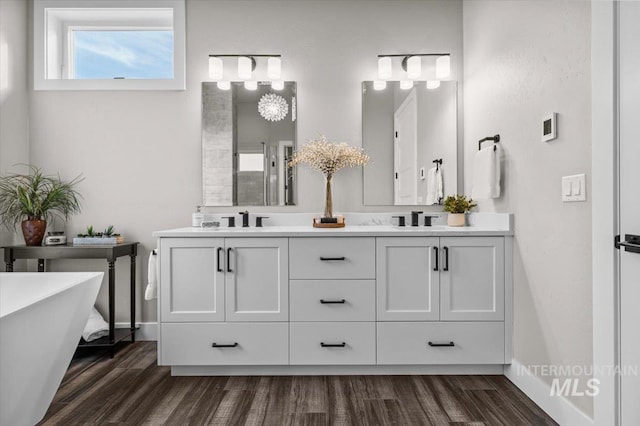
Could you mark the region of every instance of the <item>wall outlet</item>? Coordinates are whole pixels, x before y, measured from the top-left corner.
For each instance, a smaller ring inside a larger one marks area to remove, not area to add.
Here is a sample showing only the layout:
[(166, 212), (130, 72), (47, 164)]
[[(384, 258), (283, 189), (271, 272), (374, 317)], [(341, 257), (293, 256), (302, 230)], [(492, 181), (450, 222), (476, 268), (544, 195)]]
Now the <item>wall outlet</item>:
[(569, 202), (586, 201), (586, 179), (585, 174), (579, 174), (577, 175), (566, 176), (562, 177), (562, 202)]

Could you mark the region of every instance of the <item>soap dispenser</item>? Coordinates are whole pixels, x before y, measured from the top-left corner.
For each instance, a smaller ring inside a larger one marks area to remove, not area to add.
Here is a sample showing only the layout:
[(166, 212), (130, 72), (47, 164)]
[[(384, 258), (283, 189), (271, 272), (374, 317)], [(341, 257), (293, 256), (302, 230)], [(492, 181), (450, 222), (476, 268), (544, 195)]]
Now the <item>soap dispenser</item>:
[(196, 206), (196, 212), (192, 213), (192, 227), (201, 227), (204, 220), (204, 213), (201, 212), (201, 206)]

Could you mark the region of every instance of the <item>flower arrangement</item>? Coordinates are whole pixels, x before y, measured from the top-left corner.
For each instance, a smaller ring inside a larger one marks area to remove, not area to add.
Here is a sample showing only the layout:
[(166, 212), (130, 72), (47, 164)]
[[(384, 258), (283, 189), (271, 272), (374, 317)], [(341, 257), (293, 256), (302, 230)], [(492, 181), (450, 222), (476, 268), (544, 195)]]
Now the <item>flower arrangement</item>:
[(301, 164), (306, 164), (311, 168), (324, 174), (326, 179), (325, 217), (333, 217), (331, 189), (331, 180), (336, 172), (346, 167), (352, 167), (363, 166), (369, 163), (370, 157), (365, 153), (363, 149), (351, 146), (343, 142), (331, 142), (323, 134), (318, 139), (310, 140), (297, 151), (293, 155), (292, 159), (289, 163), (289, 167), (293, 167)]

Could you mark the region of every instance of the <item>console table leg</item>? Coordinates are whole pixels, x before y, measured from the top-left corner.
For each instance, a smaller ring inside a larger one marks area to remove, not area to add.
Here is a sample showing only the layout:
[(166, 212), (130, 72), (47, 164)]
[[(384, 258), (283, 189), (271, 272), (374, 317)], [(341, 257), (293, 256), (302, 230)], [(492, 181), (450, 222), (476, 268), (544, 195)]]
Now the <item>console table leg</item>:
[(38, 259), (38, 272), (45, 272), (45, 259)]
[(136, 303), (136, 297), (135, 293), (136, 283), (136, 255), (132, 254), (130, 257), (130, 310), (131, 332), (131, 339), (132, 343), (135, 342), (135, 325)]
[(109, 302), (109, 342), (112, 346), (111, 347), (111, 359), (114, 355), (115, 331), (115, 260), (108, 260), (108, 273), (109, 287), (108, 292)]

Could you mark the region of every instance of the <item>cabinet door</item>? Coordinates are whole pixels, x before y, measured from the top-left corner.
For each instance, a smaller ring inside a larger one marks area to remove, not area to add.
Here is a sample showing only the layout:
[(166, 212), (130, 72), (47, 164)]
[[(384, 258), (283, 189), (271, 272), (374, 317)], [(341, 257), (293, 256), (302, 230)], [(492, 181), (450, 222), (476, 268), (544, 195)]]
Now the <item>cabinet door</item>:
[(402, 237), (390, 238), (377, 238), (377, 321), (414, 321), (439, 320), (439, 275), (437, 262), (439, 238), (435, 237)]
[(226, 321), (288, 321), (288, 240), (284, 238), (228, 238), (225, 240), (227, 260), (225, 281), (226, 295)]
[(224, 238), (161, 238), (160, 243), (160, 314), (162, 322), (195, 322), (224, 321), (224, 273), (222, 268), (224, 261)]
[(502, 321), (504, 317), (504, 237), (448, 237), (441, 239), (441, 244), (443, 261), (441, 269), (440, 285), (441, 293), (441, 320), (461, 320)]

